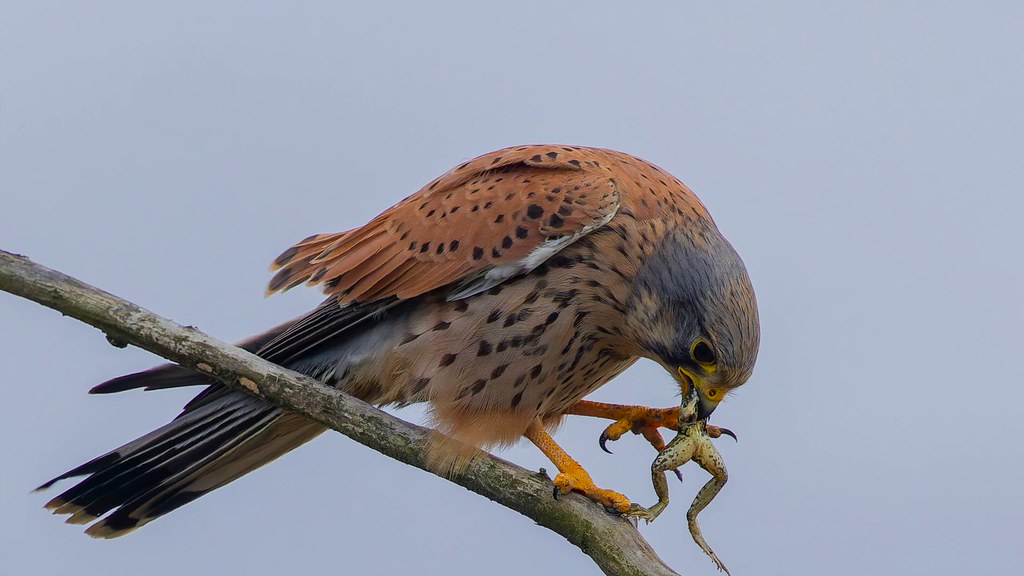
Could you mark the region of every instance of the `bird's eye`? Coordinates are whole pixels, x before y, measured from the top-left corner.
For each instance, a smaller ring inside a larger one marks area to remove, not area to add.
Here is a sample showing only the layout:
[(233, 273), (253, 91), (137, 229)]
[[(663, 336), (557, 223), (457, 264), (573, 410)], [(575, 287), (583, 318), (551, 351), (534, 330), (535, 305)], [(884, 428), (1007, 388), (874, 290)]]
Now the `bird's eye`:
[(716, 360), (714, 353), (710, 346), (706, 341), (701, 340), (695, 343), (691, 351), (692, 357), (699, 363), (703, 365), (709, 364), (713, 364)]
[(715, 399), (718, 395), (718, 391), (715, 389), (709, 389), (706, 393), (709, 399)]

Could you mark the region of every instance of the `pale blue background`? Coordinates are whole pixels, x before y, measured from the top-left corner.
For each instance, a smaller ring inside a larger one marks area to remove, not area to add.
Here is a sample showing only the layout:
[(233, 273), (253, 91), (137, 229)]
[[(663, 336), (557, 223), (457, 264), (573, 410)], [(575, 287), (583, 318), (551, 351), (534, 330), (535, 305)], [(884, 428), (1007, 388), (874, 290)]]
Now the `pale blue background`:
[[(4, 2), (0, 19), (0, 245), (231, 341), (298, 314), (320, 301), (310, 289), (263, 300), (268, 260), (307, 234), (355, 227), (463, 159), (509, 144), (545, 142), (597, 145), (629, 151), (670, 169), (698, 192), (749, 265), (764, 319), (761, 358), (751, 382), (719, 410), (715, 419), (739, 432), (741, 443), (719, 442), (733, 479), (702, 518), (705, 534), (735, 575), (1008, 574), (1022, 572), (1022, 410), (1024, 76), (1021, 2), (519, 2), (511, 3), (274, 3)], [(31, 303), (0, 294), (0, 570), (5, 574), (479, 574), (595, 573), (589, 559), (555, 535), (463, 489), (387, 459), (334, 433), (120, 541), (93, 541), (40, 510), (46, 496), (28, 493), (39, 482), (165, 422), (188, 397), (177, 392), (87, 397), (88, 386), (155, 363), (147, 352), (111, 348), (97, 331)], [(647, 471), (653, 452), (637, 437), (620, 441), (611, 457), (596, 448), (601, 422), (573, 420), (557, 437), (604, 484), (650, 505), (654, 499)], [(672, 488), (673, 506), (643, 533), (669, 563), (685, 574), (713, 574), (713, 567), (686, 534), (683, 511), (706, 475), (694, 467)], [(670, 378), (646, 361), (595, 395), (602, 400), (670, 405), (675, 398)], [(530, 468), (551, 465), (532, 447), (521, 446), (503, 455)]]

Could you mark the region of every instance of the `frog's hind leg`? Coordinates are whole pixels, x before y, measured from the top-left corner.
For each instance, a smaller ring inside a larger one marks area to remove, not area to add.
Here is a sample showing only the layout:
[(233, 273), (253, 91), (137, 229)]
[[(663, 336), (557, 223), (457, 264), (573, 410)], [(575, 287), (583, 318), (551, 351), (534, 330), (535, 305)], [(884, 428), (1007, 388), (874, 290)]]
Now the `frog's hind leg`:
[(659, 501), (648, 509), (635, 505), (630, 507), (629, 515), (644, 519), (648, 523), (654, 521), (669, 504), (669, 490), (665, 472), (671, 470), (680, 475), (678, 469), (693, 457), (696, 445), (693, 437), (685, 434), (680, 434), (658, 455), (652, 464), (652, 481)]
[(712, 475), (711, 479), (706, 483), (698, 493), (687, 512), (688, 527), (695, 542), (712, 560), (719, 570), (729, 574), (728, 570), (704, 539), (697, 521), (698, 514), (712, 501), (725, 485), (728, 479), (728, 473), (724, 461), (721, 456), (708, 439), (697, 448), (693, 460)]

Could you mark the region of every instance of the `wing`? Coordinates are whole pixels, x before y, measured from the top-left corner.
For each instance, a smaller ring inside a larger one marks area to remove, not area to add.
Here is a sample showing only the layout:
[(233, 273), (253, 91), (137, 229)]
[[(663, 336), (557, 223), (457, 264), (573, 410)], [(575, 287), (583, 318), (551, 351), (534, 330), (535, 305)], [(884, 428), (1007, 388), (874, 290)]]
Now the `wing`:
[(530, 146), (496, 151), (460, 165), (381, 214), (363, 227), (341, 233), (314, 235), (283, 252), (271, 266), (278, 271), (269, 284), (268, 293), (287, 290), (300, 284), (322, 285), (325, 293), (336, 296), (341, 303), (378, 301), (386, 298), (409, 299), (447, 285), (457, 284), (448, 299), (466, 298), (516, 275), (526, 273), (574, 241), (609, 222), (619, 208), (620, 200), (614, 179), (591, 160), (589, 150), (563, 146)]

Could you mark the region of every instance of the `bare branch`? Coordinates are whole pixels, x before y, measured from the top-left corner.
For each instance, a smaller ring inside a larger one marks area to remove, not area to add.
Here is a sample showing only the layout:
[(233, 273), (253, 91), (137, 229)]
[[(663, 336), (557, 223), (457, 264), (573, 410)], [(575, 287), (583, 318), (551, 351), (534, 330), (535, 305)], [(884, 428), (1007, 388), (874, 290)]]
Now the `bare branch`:
[[(184, 327), (66, 275), (31, 262), (28, 258), (0, 250), (0, 289), (47, 306), (102, 330), (114, 345), (129, 343), (209, 375), (232, 387), (242, 389), (271, 402), (315, 420), (387, 456), (432, 473), (425, 464), (427, 429), (405, 422), (348, 395), (301, 374), (280, 367), (243, 350), (210, 337), (193, 327)], [(447, 479), (522, 514), (566, 538), (594, 560), (606, 575), (679, 575), (664, 564), (629, 521), (606, 512), (581, 496), (571, 495), (555, 500), (552, 496), (552, 483), (545, 475), (529, 471), (484, 452), (463, 471)]]

